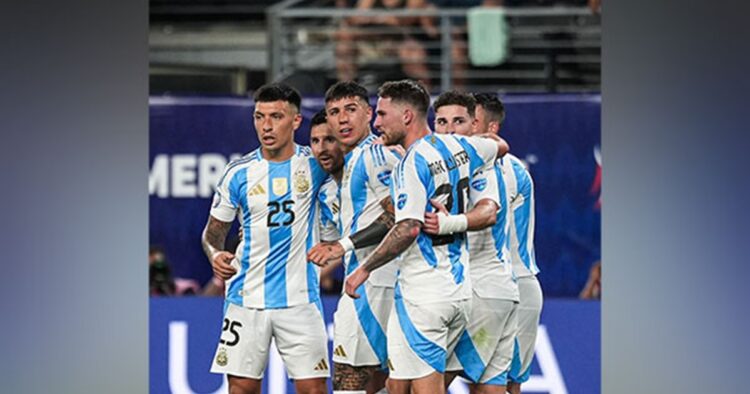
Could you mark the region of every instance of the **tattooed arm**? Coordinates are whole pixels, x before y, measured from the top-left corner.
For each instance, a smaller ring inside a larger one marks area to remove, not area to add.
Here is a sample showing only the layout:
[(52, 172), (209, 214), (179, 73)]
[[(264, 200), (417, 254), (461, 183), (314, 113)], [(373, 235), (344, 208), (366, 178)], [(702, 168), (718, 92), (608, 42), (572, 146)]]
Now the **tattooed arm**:
[(354, 271), (346, 281), (345, 286), (346, 293), (353, 298), (358, 298), (359, 296), (356, 292), (357, 288), (366, 281), (372, 271), (381, 267), (392, 260), (407, 249), (416, 240), (423, 223), (415, 219), (406, 219), (396, 224), (389, 232), (379, 245), (359, 268)]
[(234, 254), (224, 251), (225, 242), (227, 235), (232, 223), (221, 221), (209, 215), (209, 219), (203, 232), (201, 241), (204, 252), (211, 263), (214, 275), (224, 280), (228, 279), (236, 273), (236, 269), (229, 264), (234, 258)]
[(393, 206), (390, 197), (385, 197), (380, 203), (385, 211), (368, 226), (347, 238), (331, 242), (322, 242), (314, 246), (308, 253), (308, 260), (320, 266), (325, 266), (329, 263), (341, 259), (347, 251), (366, 247), (378, 244), (393, 226), (395, 219)]

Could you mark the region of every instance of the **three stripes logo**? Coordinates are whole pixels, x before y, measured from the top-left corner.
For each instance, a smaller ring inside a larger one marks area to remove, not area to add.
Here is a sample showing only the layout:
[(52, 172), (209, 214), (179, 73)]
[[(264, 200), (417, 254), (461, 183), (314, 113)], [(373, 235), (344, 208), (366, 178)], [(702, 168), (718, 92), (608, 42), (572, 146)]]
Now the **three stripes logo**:
[(262, 185), (261, 184), (257, 184), (256, 186), (252, 188), (248, 194), (249, 196), (262, 195), (266, 194), (266, 192)]
[(387, 360), (387, 366), (390, 371), (393, 371), (394, 369), (393, 365), (389, 357)]
[(345, 358), (348, 357), (344, 350), (343, 346), (342, 345), (338, 345), (334, 351), (334, 355)]
[(325, 371), (329, 369), (327, 363), (325, 359), (321, 359), (316, 365), (314, 368), (315, 371)]

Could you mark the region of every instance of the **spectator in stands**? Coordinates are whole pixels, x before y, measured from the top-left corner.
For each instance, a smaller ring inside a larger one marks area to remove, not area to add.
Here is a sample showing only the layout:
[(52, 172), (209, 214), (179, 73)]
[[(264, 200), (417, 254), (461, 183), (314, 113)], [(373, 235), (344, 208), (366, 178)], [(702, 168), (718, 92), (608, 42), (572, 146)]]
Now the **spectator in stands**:
[(597, 300), (601, 299), (601, 261), (597, 261), (591, 268), (588, 280), (584, 288), (581, 292), (579, 296), (580, 299), (584, 299)]
[[(398, 59), (401, 64), (401, 69), (405, 76), (419, 80), (429, 87), (429, 71), (425, 62), (427, 54), (421, 40), (438, 37), (438, 31), (430, 17), (398, 17), (390, 15), (374, 17), (357, 16), (345, 19), (337, 33), (336, 56), (337, 79), (342, 80), (355, 80), (358, 73), (358, 64), (370, 61), (380, 61), (391, 58)], [(380, 9), (384, 10), (413, 9), (428, 8), (427, 0), (358, 0), (355, 8), (359, 10)]]
[(175, 292), (175, 285), (171, 275), (171, 270), (167, 261), (163, 249), (157, 246), (151, 246), (149, 249), (149, 291), (150, 295), (173, 295)]
[[(452, 81), (452, 88), (460, 90), (464, 88), (466, 76), (466, 71), (468, 66), (467, 45), (467, 27), (465, 18), (457, 17), (453, 17), (451, 25), (451, 55), (452, 67), (451, 71)], [(481, 6), (485, 7), (502, 6), (502, 0), (428, 0), (431, 7), (442, 8), (465, 8)], [(438, 56), (441, 54), (437, 53), (434, 55)]]

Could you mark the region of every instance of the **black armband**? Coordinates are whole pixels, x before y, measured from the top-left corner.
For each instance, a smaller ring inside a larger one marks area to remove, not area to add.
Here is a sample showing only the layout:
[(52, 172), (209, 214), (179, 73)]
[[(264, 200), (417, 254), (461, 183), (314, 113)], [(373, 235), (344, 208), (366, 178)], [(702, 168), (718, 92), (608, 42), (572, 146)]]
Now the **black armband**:
[(350, 236), (350, 238), (355, 249), (371, 246), (379, 244), (390, 230), (394, 223), (394, 216), (388, 212), (384, 212), (381, 216), (376, 219), (372, 224)]

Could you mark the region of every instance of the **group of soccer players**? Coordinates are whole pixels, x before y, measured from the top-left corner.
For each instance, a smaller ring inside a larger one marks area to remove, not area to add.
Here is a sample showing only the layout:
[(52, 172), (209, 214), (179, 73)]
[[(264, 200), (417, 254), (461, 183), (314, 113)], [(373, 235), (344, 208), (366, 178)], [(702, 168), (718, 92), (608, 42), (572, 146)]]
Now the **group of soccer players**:
[[(380, 136), (370, 130), (373, 112), (366, 89), (354, 82), (340, 82), (327, 89), (324, 109), (311, 120), (310, 148), (296, 145), (293, 138), (302, 121), (299, 92), (283, 84), (268, 84), (255, 91), (254, 123), (261, 147), (228, 165), (218, 184), (201, 242), (216, 274), (227, 282), (222, 331), (211, 371), (228, 375), (230, 393), (259, 393), (272, 337), (298, 393), (324, 393), (329, 375), (327, 340), (319, 293), (320, 265), (324, 274), (343, 261), (346, 281), (334, 318), (333, 393), (442, 393), (458, 373), (470, 381), (474, 393), (520, 393), (520, 384), (528, 379), (542, 300), (533, 248), (534, 211), (533, 186), (529, 173), (498, 134), (505, 112), (496, 95), (445, 92), (434, 101), (435, 134), (428, 125), (429, 93), (417, 82), (407, 80), (384, 83), (379, 89), (374, 125)], [(224, 241), (235, 218), (239, 218), (242, 239), (234, 254), (224, 251)]]

